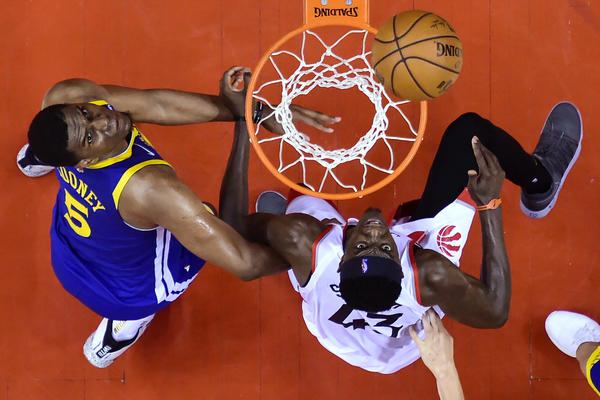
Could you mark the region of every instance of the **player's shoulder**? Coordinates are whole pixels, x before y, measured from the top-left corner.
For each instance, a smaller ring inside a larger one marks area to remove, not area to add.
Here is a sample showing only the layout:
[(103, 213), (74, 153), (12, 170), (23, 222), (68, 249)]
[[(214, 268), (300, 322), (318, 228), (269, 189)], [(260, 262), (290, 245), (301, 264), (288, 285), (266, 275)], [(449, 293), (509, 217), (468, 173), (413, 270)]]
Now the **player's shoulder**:
[(445, 282), (447, 275), (450, 261), (438, 252), (428, 249), (418, 248), (414, 253), (414, 258), (419, 279), (419, 283), (421, 287), (427, 287), (433, 289), (441, 285)]
[(316, 238), (322, 234), (327, 229), (328, 225), (325, 223), (310, 215), (302, 213), (293, 213), (285, 215), (285, 221), (286, 229), (291, 236), (308, 236)]
[(146, 193), (155, 192), (161, 192), (165, 190), (170, 190), (175, 189), (183, 185), (187, 187), (178, 177), (173, 168), (170, 165), (166, 164), (157, 164), (147, 165), (140, 169), (132, 175), (128, 182), (127, 186), (135, 187), (145, 191)]
[(119, 212), (124, 220), (131, 225), (141, 228), (153, 227), (157, 225), (165, 225), (161, 223), (167, 214), (173, 210), (189, 210), (194, 208), (200, 208), (201, 201), (189, 187), (179, 180), (172, 168), (167, 165), (162, 164), (158, 165), (148, 165), (135, 172), (127, 182), (122, 191), (118, 205)]

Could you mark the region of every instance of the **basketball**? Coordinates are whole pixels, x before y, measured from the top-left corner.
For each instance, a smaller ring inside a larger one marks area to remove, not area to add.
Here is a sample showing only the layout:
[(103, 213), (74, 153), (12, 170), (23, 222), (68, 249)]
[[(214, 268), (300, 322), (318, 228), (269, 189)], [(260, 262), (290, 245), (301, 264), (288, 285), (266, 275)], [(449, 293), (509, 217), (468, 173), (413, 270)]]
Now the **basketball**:
[(415, 10), (411, 10), (396, 15), (383, 24), (376, 35), (372, 47), (371, 62), (377, 77), (384, 86), (387, 92), (399, 98), (413, 101), (428, 100), (439, 96), (448, 90), (458, 78), (462, 65), (462, 47), (459, 37), (451, 25), (445, 20), (439, 16), (430, 12)]

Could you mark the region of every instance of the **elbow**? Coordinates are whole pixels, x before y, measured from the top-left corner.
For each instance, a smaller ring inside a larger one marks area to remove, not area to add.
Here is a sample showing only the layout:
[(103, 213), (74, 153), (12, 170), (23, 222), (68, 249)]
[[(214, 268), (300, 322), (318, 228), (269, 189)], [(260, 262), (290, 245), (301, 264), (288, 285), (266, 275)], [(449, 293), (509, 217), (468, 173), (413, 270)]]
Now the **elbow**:
[(492, 329), (496, 329), (500, 328), (504, 326), (508, 320), (508, 312), (497, 316), (491, 321), (489, 328)]
[(246, 271), (238, 276), (242, 281), (247, 282), (254, 280), (261, 277), (262, 275), (252, 270), (250, 271)]
[(246, 263), (246, 267), (236, 274), (239, 279), (245, 282), (251, 281), (257, 279), (264, 275), (260, 267), (257, 263), (251, 262)]
[(272, 273), (269, 267), (268, 261), (263, 262), (256, 260), (252, 260), (246, 264), (246, 268), (237, 275), (242, 281), (246, 282), (254, 280), (270, 274)]
[(490, 314), (483, 328), (492, 329), (496, 329), (500, 328), (504, 326), (508, 320), (509, 314), (509, 309), (508, 305), (502, 305), (492, 312)]

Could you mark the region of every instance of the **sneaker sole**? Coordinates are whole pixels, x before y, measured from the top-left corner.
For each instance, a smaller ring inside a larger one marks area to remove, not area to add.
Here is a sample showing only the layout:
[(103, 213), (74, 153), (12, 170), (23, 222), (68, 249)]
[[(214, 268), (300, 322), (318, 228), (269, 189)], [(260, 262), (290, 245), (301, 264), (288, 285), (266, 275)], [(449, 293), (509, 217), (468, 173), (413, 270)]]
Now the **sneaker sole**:
[(86, 358), (94, 367), (101, 368), (106, 368), (112, 364), (116, 359), (137, 342), (144, 332), (150, 323), (148, 322), (139, 329), (137, 336), (135, 341), (129, 345), (115, 352), (115, 356), (109, 359), (101, 359), (96, 356), (92, 348), (92, 344), (94, 333), (93, 331), (86, 341), (83, 346), (83, 352)]
[(83, 352), (86, 358), (90, 364), (97, 368), (105, 368), (109, 366), (113, 363), (114, 359), (108, 360), (100, 360), (94, 353), (92, 348), (92, 344), (94, 333), (92, 333), (87, 339), (84, 344), (83, 348)]
[[(260, 211), (259, 208), (260, 208), (259, 205), (261, 203), (261, 199), (264, 194), (267, 193), (272, 193), (276, 195), (280, 198), (285, 202), (287, 203), (287, 200), (285, 196), (284, 197), (281, 193), (274, 191), (272, 191), (268, 190), (270, 191), (265, 191), (260, 194), (257, 199), (255, 203), (255, 208), (256, 212), (266, 212), (264, 211)], [(283, 214), (285, 214), (285, 209), (288, 207), (285, 207), (283, 211)]]
[(54, 167), (39, 165), (30, 165), (24, 168), (19, 164), (19, 160), (23, 159), (28, 148), (28, 144), (25, 144), (19, 151), (17, 155), (16, 162), (17, 166), (22, 173), (28, 177), (33, 178), (43, 176), (53, 171)]
[[(580, 122), (580, 137), (577, 149), (574, 156), (568, 166), (564, 173), (560, 183), (557, 191), (554, 197), (548, 205), (544, 209), (537, 211), (533, 211), (526, 208), (521, 199), (520, 200), (520, 206), (521, 210), (527, 217), (534, 218), (542, 218), (546, 216), (551, 210), (554, 206), (557, 201), (558, 197), (563, 185), (565, 180), (569, 173), (572, 167), (578, 158), (581, 150), (581, 144), (583, 137), (583, 122), (578, 108), (574, 104), (573, 106), (577, 112)], [(550, 115), (552, 111), (548, 115), (547, 120)]]

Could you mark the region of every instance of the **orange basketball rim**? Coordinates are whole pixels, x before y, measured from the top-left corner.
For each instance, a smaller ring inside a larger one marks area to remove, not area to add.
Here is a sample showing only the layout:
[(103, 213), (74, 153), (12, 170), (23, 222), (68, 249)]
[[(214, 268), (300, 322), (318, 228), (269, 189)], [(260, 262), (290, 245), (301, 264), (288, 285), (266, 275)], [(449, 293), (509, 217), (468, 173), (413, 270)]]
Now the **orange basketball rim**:
[(250, 140), (258, 156), (267, 169), (279, 180), (291, 188), (303, 194), (330, 200), (342, 200), (362, 197), (379, 190), (399, 176), (407, 167), (412, 160), (418, 149), (423, 138), (427, 117), (427, 101), (420, 101), (420, 107), (418, 127), (413, 144), (405, 157), (389, 175), (368, 187), (342, 193), (330, 193), (312, 190), (293, 181), (284, 175), (273, 163), (265, 153), (256, 135), (257, 125), (253, 120), (253, 113), (254, 93), (257, 88), (258, 78), (272, 54), (282, 47), (286, 42), (295, 36), (311, 29), (332, 25), (347, 26), (352, 29), (359, 29), (375, 35), (378, 31), (369, 24), (369, 0), (303, 0), (304, 6), (303, 25), (295, 29), (282, 37), (265, 52), (254, 69), (251, 80), (248, 86), (245, 107), (245, 116)]

